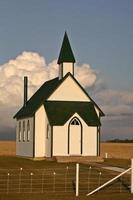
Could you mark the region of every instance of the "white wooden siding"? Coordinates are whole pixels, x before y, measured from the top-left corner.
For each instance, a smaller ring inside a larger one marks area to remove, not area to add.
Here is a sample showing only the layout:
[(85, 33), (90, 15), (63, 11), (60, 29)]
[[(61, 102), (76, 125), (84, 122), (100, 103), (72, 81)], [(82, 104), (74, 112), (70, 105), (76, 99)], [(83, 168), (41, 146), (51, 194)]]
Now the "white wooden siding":
[[(21, 120), (17, 120), (16, 135), (16, 155), (21, 156), (33, 157), (33, 117), (29, 117), (31, 118), (26, 118)], [(29, 119), (30, 127), (30, 139), (28, 142), (27, 137), (27, 125)], [(25, 121), (25, 141), (23, 141), (23, 121)], [(21, 122), (21, 140), (19, 140), (19, 122)]]
[(47, 127), (48, 121), (46, 113), (43, 104), (37, 111), (35, 114), (35, 157), (46, 157), (44, 156), (48, 157), (51, 156), (51, 131), (49, 134), (49, 138), (46, 138), (47, 134)]
[(48, 99), (49, 100), (53, 100), (58, 101), (56, 100), (65, 101), (83, 101), (87, 102), (90, 101), (89, 97), (84, 93), (77, 83), (73, 80), (71, 76), (68, 76), (66, 80), (64, 80), (64, 81), (53, 93)]

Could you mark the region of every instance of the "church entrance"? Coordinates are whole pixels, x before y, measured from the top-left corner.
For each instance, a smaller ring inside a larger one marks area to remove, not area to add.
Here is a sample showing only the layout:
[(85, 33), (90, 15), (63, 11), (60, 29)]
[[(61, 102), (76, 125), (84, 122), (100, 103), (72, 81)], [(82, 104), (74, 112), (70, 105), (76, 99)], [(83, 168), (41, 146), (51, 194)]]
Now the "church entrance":
[(70, 121), (68, 131), (69, 129), (68, 134), (68, 154), (73, 155), (78, 155), (82, 154), (82, 125), (79, 119), (75, 117), (76, 118), (74, 118)]

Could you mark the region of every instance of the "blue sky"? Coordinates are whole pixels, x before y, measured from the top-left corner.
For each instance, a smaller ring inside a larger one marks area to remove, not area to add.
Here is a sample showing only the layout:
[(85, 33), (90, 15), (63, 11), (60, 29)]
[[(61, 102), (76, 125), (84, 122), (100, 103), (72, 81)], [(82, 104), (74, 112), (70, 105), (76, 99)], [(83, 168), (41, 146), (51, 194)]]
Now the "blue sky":
[[(77, 63), (86, 63), (90, 64), (92, 68), (96, 70), (99, 74), (100, 80), (101, 78), (107, 88), (118, 91), (124, 91), (133, 92), (133, 58), (132, 54), (133, 50), (133, 0), (77, 0), (22, 0), (0, 0), (0, 63), (1, 65), (16, 57), (24, 51), (34, 51), (39, 53), (45, 57), (47, 63), (51, 62), (52, 60), (57, 59), (62, 41), (65, 30), (67, 31), (75, 56)], [(111, 122), (111, 128), (113, 127), (112, 120)], [(128, 124), (130, 120), (125, 122)], [(132, 128), (130, 122), (130, 129)], [(131, 129), (130, 131), (130, 137), (131, 135)]]
[[(36, 51), (45, 56), (47, 62), (58, 57), (59, 50), (63, 35), (66, 29), (72, 42), (73, 48), (77, 62), (84, 63), (88, 63), (101, 72), (102, 76), (107, 80), (110, 87), (117, 87), (121, 89), (132, 89), (132, 74), (133, 70), (132, 65), (133, 39), (133, 0), (86, 0), (82, 1), (60, 0), (51, 1), (43, 0), (22, 0), (24, 1), (16, 0), (0, 0), (0, 24), (1, 28), (0, 35), (0, 53), (1, 51), (0, 62), (2, 63), (15, 56), (24, 50)], [(126, 74), (126, 80), (124, 79)]]

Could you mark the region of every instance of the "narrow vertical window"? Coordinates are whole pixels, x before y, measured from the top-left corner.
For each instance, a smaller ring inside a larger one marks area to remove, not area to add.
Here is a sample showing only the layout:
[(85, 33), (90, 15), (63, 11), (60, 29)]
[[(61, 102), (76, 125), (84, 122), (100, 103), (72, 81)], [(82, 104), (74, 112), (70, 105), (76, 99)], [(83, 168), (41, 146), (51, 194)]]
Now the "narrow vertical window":
[(19, 136), (19, 143), (21, 140), (21, 121), (19, 121), (19, 125), (18, 129), (20, 130), (18, 130)]
[(27, 126), (27, 141), (30, 141), (30, 123), (28, 119)]
[(46, 137), (48, 140), (49, 138), (49, 124), (47, 124)]
[(25, 121), (23, 121), (23, 141), (25, 141)]

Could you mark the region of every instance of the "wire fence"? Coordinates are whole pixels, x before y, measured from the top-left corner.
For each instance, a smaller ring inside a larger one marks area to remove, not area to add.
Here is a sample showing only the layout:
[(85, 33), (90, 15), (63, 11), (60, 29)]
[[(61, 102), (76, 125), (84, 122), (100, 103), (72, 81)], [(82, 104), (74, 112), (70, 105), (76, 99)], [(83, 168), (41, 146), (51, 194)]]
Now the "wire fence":
[[(62, 167), (60, 167), (39, 169), (22, 169), (24, 168), (16, 169), (0, 169), (0, 193), (7, 193), (5, 194), (14, 193), (60, 193), (75, 194), (76, 190), (76, 167), (72, 166), (68, 166), (60, 168)], [(86, 194), (89, 192), (93, 190), (114, 177), (120, 173), (112, 171), (85, 165), (80, 165), (79, 176), (79, 194)], [(131, 175), (128, 173), (118, 179), (109, 185), (99, 192), (103, 192), (102, 191), (110, 193), (117, 193), (130, 192), (131, 179)]]
[[(80, 174), (79, 189), (80, 194), (82, 193), (86, 193), (86, 194), (94, 190), (115, 177), (119, 174), (121, 173), (109, 170), (106, 170), (101, 168), (97, 168), (89, 166), (88, 168), (84, 167), (83, 166), (80, 170)], [(128, 173), (126, 174), (125, 174), (116, 180), (106, 186), (106, 187), (99, 191), (99, 192), (110, 193), (121, 193), (130, 192), (131, 179), (131, 175), (132, 174)]]
[(24, 169), (20, 168), (19, 170), (15, 169), (6, 170), (4, 169), (0, 169), (0, 193), (32, 193), (57, 192), (67, 192), (74, 193), (75, 191), (75, 168), (73, 167), (70, 168), (66, 167), (66, 168), (36, 169)]

